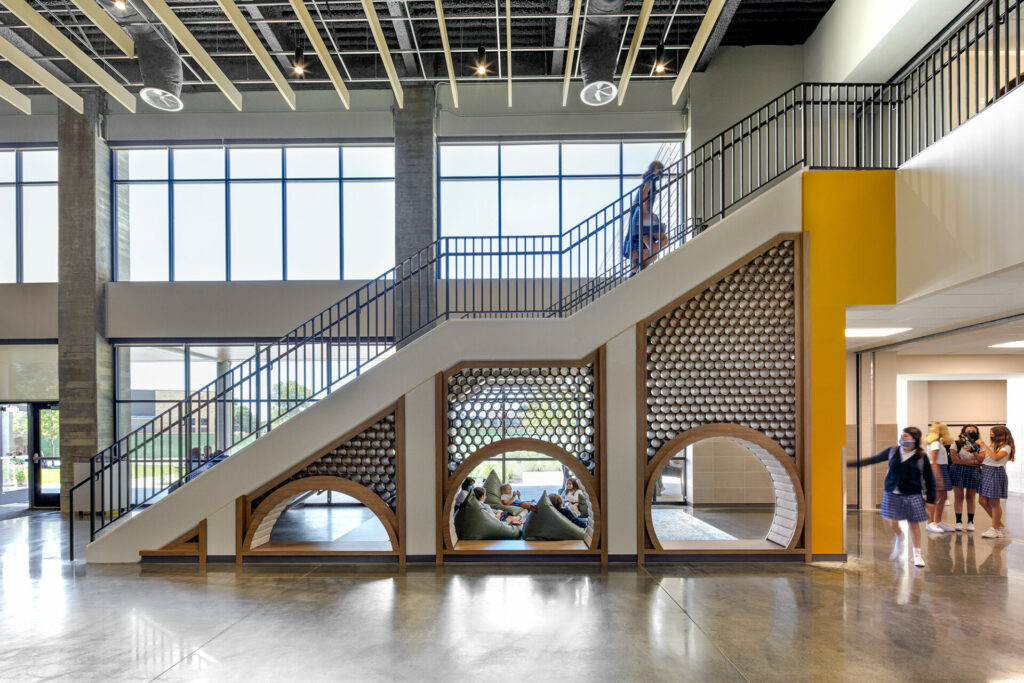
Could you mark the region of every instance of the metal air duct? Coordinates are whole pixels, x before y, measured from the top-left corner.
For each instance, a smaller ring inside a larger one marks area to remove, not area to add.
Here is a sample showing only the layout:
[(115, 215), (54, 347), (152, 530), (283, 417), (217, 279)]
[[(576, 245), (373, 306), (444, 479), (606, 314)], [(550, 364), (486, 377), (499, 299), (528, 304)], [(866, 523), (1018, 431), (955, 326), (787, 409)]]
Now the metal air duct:
[(587, 16), (584, 26), (579, 61), (584, 83), (580, 97), (583, 102), (592, 106), (599, 106), (607, 104), (616, 98), (617, 88), (614, 82), (614, 72), (617, 61), (621, 29), (621, 18), (616, 15), (622, 12), (625, 0), (590, 0)]
[(175, 112), (183, 109), (183, 103), (180, 97), (183, 79), (182, 63), (173, 37), (157, 18), (140, 2), (128, 2), (123, 11), (112, 3), (104, 0), (103, 5), (106, 10), (134, 40), (143, 83), (139, 95), (147, 104), (162, 111)]

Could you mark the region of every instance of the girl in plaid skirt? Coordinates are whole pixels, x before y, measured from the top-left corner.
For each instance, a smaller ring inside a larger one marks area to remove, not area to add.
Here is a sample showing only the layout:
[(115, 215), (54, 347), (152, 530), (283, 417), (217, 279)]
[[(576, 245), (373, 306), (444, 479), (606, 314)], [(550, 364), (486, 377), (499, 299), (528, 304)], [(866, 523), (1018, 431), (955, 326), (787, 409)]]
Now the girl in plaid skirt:
[[(899, 526), (899, 521), (907, 521), (913, 545), (913, 559), (915, 566), (923, 567), (925, 563), (921, 554), (921, 523), (929, 520), (925, 503), (934, 504), (936, 493), (936, 482), (930, 462), (921, 445), (922, 437), (921, 431), (914, 427), (906, 427), (901, 434), (899, 444), (861, 462), (862, 466), (888, 461), (888, 471), (885, 478), (882, 505), (882, 516), (888, 519), (893, 532), (893, 549), (890, 559), (896, 559), (901, 553), (903, 534)], [(848, 466), (858, 466), (854, 460)]]
[(1011, 431), (1006, 426), (994, 426), (990, 432), (991, 445), (978, 441), (985, 456), (981, 469), (981, 482), (979, 488), (979, 502), (992, 519), (992, 527), (981, 535), (986, 538), (1001, 538), (1009, 535), (1010, 531), (1002, 522), (1002, 500), (1008, 497), (1008, 480), (1005, 469), (1007, 462), (1015, 460), (1015, 447)]

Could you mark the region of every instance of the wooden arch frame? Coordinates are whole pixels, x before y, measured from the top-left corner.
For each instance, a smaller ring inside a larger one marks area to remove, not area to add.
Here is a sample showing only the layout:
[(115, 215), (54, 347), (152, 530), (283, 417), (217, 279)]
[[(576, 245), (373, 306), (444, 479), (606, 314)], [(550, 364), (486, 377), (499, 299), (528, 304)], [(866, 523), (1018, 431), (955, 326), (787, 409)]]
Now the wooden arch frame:
[(548, 456), (566, 466), (580, 482), (588, 496), (592, 511), (593, 529), (593, 536), (588, 550), (593, 551), (600, 547), (601, 510), (598, 495), (599, 488), (594, 476), (569, 452), (549, 442), (530, 438), (513, 438), (493, 442), (479, 449), (465, 459), (453, 473), (448, 484), (442, 492), (442, 513), (439, 522), (443, 539), (446, 549), (453, 550), (455, 546), (450, 523), (455, 498), (462, 482), (477, 465), (497, 455), (511, 451), (532, 451)]
[(392, 553), (399, 550), (399, 537), (397, 516), (375, 493), (365, 486), (344, 478), (333, 476), (317, 476), (301, 478), (290, 482), (275, 490), (262, 501), (253, 513), (248, 525), (242, 546), (242, 551), (247, 553), (258, 552), (261, 546), (268, 542), (271, 532), (279, 517), (296, 497), (308, 491), (329, 490), (350, 496), (369, 508), (381, 522), (387, 532), (392, 545)]
[[(791, 458), (777, 442), (757, 431), (740, 425), (717, 423), (704, 425), (683, 432), (662, 446), (646, 465), (644, 473), (642, 508), (644, 512), (644, 527), (643, 531), (654, 547), (654, 552), (663, 552), (667, 550), (659, 540), (654, 530), (652, 511), (652, 499), (659, 475), (669, 460), (679, 452), (690, 445), (713, 438), (726, 438), (741, 444), (760, 460), (771, 477), (776, 494), (775, 515), (767, 538), (784, 550), (796, 549), (801, 538), (806, 512), (804, 496), (800, 478)], [(792, 495), (792, 510), (786, 503)], [(787, 543), (781, 543), (784, 536)], [(642, 533), (641, 544), (645, 541)]]

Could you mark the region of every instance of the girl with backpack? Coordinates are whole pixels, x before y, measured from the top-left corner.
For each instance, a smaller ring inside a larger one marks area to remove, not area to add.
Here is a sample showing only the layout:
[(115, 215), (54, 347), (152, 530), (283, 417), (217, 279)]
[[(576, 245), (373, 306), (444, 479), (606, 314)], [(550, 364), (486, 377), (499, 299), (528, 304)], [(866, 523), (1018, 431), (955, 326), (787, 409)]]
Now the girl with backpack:
[[(896, 559), (901, 553), (903, 536), (898, 522), (907, 521), (913, 545), (913, 563), (919, 567), (925, 566), (921, 551), (921, 523), (927, 522), (929, 518), (925, 503), (934, 504), (936, 492), (935, 477), (929, 460), (921, 446), (922, 435), (920, 430), (914, 427), (906, 427), (900, 435), (899, 445), (887, 449), (861, 462), (860, 467), (888, 461), (888, 471), (885, 478), (881, 513), (883, 518), (888, 519), (893, 533), (893, 549), (890, 559)], [(853, 460), (847, 465), (854, 468), (858, 464)]]

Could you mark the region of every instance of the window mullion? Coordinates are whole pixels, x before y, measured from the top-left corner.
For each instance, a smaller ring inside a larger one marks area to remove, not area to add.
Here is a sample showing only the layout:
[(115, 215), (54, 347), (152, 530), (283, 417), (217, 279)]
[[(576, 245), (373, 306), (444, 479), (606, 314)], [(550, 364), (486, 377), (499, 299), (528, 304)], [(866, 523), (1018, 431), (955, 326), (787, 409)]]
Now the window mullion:
[(224, 151), (225, 219), (225, 281), (232, 281), (231, 262), (232, 225), (231, 212), (231, 178), (230, 155), (227, 148), (225, 146)]

